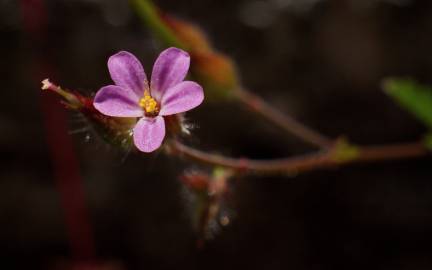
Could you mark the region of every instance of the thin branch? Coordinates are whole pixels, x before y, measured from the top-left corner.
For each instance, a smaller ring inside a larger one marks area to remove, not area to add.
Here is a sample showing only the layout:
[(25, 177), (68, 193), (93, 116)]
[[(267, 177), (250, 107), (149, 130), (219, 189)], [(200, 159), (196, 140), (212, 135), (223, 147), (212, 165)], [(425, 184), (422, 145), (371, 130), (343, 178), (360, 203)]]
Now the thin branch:
[(191, 160), (208, 165), (214, 166), (218, 166), (244, 173), (261, 173), (265, 174), (286, 173), (296, 174), (296, 173), (340, 166), (353, 163), (382, 161), (389, 160), (414, 158), (427, 155), (429, 152), (422, 143), (418, 142), (403, 144), (398, 144), (382, 146), (373, 146), (357, 147), (357, 155), (349, 159), (341, 159), (335, 158), (335, 149), (331, 149), (310, 154), (290, 158), (267, 160), (254, 160), (242, 158), (233, 158), (205, 152), (185, 145), (178, 141), (173, 141), (170, 145), (172, 153)]
[(264, 117), (283, 129), (293, 134), (301, 139), (306, 142), (324, 149), (331, 147), (335, 142), (329, 138), (310, 128), (297, 121), (297, 120), (285, 114), (284, 114), (267, 103), (260, 97), (244, 89), (240, 89), (235, 92), (238, 99), (240, 101), (250, 109), (254, 112)]
[(390, 160), (403, 159), (414, 158), (424, 156), (431, 152), (426, 148), (423, 142), (414, 142), (412, 143), (398, 144), (378, 146), (366, 146), (359, 148), (359, 154), (357, 158), (354, 162), (360, 162), (381, 161)]

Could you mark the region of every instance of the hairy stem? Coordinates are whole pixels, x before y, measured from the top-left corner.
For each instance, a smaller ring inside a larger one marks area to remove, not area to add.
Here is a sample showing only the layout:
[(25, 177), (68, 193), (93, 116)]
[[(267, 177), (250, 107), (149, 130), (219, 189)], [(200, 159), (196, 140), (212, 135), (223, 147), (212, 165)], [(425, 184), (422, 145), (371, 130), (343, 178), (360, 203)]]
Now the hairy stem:
[(336, 148), (329, 149), (310, 154), (288, 158), (268, 160), (255, 160), (243, 158), (233, 158), (205, 152), (185, 145), (178, 141), (174, 140), (170, 145), (172, 153), (191, 160), (208, 165), (214, 166), (218, 166), (233, 170), (238, 173), (261, 173), (263, 174), (288, 173), (294, 174), (307, 171), (340, 166), (353, 163), (368, 162), (372, 162), (419, 157), (427, 155), (428, 151), (421, 142), (410, 143), (379, 146), (372, 146), (356, 147), (356, 154), (348, 159), (337, 159)]
[(283, 129), (291, 133), (306, 142), (321, 148), (325, 149), (331, 147), (334, 143), (334, 141), (330, 139), (316, 131), (304, 125), (288, 115), (284, 114), (270, 105), (261, 98), (247, 90), (243, 89), (240, 89), (235, 92), (237, 99), (249, 108), (249, 109), (267, 119)]

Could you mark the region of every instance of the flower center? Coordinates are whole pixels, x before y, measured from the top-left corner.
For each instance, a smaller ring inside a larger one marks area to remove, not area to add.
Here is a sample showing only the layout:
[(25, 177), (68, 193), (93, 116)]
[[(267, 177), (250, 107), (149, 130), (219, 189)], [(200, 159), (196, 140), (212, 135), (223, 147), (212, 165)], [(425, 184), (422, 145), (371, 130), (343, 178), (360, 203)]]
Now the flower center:
[(159, 112), (159, 106), (156, 100), (150, 96), (149, 91), (146, 90), (144, 93), (144, 97), (140, 99), (139, 103), (140, 107), (142, 107), (144, 111), (146, 116), (156, 116)]

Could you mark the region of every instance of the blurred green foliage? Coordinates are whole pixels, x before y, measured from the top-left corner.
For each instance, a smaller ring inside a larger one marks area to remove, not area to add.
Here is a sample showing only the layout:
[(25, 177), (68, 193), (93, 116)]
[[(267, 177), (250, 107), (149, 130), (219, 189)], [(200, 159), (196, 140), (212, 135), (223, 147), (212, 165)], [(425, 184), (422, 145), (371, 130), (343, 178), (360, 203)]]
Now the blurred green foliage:
[(424, 138), (423, 141), (425, 146), (430, 150), (432, 150), (432, 133), (428, 133)]
[(402, 107), (411, 113), (419, 120), (430, 129), (432, 130), (432, 88), (421, 84), (411, 79), (394, 78), (384, 80), (383, 87), (385, 92), (392, 98)]

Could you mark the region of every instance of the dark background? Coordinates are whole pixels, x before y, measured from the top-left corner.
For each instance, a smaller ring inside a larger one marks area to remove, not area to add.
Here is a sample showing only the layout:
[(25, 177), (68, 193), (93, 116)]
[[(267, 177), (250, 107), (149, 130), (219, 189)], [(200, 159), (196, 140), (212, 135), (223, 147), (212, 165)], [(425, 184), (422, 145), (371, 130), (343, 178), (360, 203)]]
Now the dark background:
[[(77, 153), (99, 260), (117, 261), (129, 269), (432, 269), (432, 179), (431, 158), (357, 165), (326, 171), (317, 171), (290, 177), (248, 177), (233, 183), (227, 210), (233, 218), (231, 224), (214, 232), (214, 237), (201, 249), (196, 248), (196, 237), (188, 212), (187, 196), (177, 178), (180, 172), (195, 165), (159, 154), (151, 155), (131, 154), (123, 161), (124, 154), (109, 147), (91, 134), (78, 132), (85, 126), (72, 112), (68, 126), (73, 135), (73, 144)], [(194, 22), (205, 30), (217, 48), (236, 59), (245, 85), (277, 107), (329, 136), (347, 135), (355, 143), (372, 144), (411, 141), (420, 137), (426, 131), (416, 120), (386, 97), (380, 88), (381, 80), (388, 76), (408, 76), (432, 85), (432, 1), (269, 0), (265, 1), (202, 0), (174, 1), (156, 1), (165, 11)], [(0, 96), (0, 269), (46, 269), (59, 260), (72, 260), (65, 228), (64, 217), (54, 179), (53, 166), (44, 122), (43, 105), (40, 81), (47, 76), (66, 87), (92, 93), (110, 82), (106, 64), (107, 58), (118, 50), (129, 50), (141, 59), (148, 73), (160, 48), (124, 0), (45, 0), (45, 35), (34, 35), (37, 31), (23, 21), (21, 1), (0, 0), (1, 91)], [(247, 111), (235, 104), (205, 104), (187, 115), (196, 126), (189, 144), (231, 155), (258, 158), (274, 158), (302, 153), (313, 149), (259, 118), (251, 118)]]

